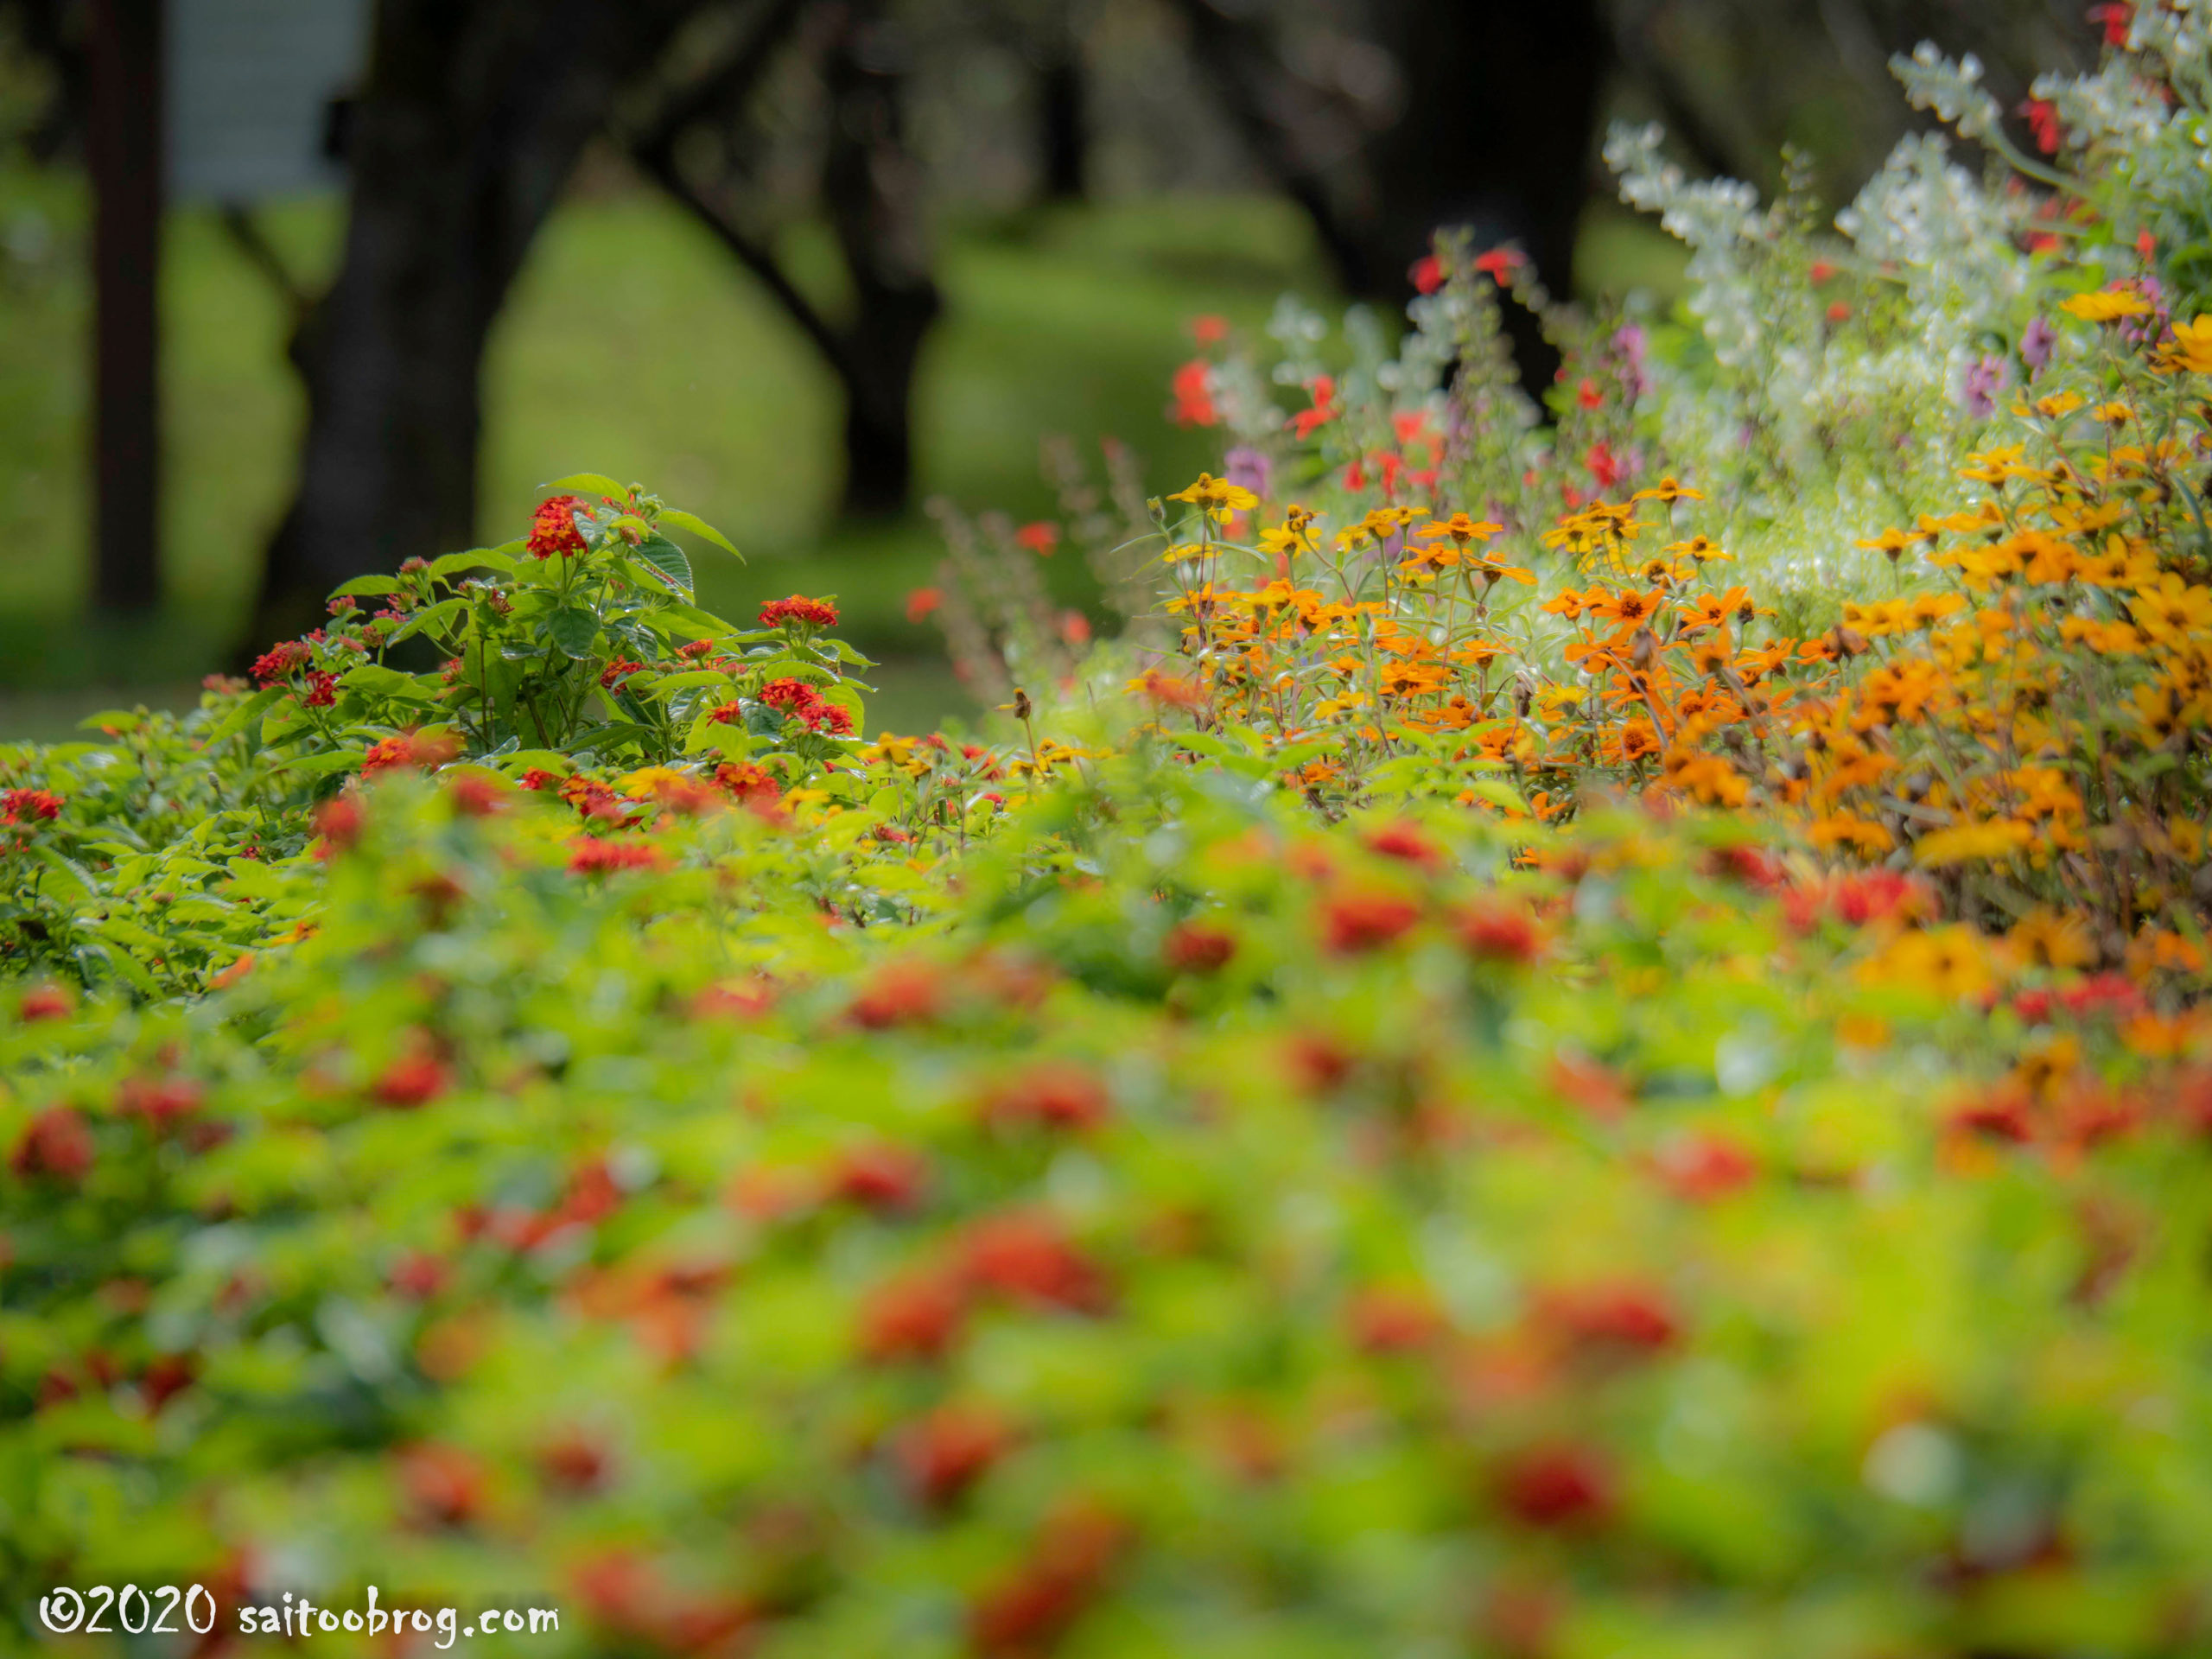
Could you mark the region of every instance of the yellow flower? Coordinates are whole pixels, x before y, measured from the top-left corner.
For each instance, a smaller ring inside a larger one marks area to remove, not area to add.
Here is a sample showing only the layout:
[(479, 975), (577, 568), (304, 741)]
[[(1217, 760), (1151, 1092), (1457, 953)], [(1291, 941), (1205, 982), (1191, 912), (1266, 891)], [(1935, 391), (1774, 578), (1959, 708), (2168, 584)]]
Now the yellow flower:
[(1882, 552), (1894, 563), (1901, 555), (1914, 545), (1917, 538), (1910, 533), (1890, 527), (1875, 537), (1857, 540), (1855, 545), (1858, 549)]
[(696, 776), (664, 766), (648, 766), (630, 772), (618, 780), (617, 788), (632, 799), (650, 799), (660, 790), (671, 786), (696, 787), (700, 781)]
[(1812, 826), (1811, 836), (1816, 845), (1829, 847), (1847, 844), (1869, 858), (1887, 853), (1896, 845), (1890, 830), (1878, 823), (1845, 814), (1821, 819)]
[(2076, 296), (2061, 303), (2061, 308), (2080, 320), (2094, 323), (2106, 323), (2128, 317), (2149, 314), (2153, 308), (2138, 294), (2124, 291), (2104, 290)]
[(1701, 501), (1706, 499), (1701, 493), (1681, 485), (1672, 475), (1667, 475), (1657, 486), (1636, 493), (1631, 501), (1656, 500), (1669, 505), (1679, 500)]
[(2162, 575), (2155, 586), (2146, 587), (2128, 601), (2129, 610), (2141, 631), (2154, 640), (2178, 645), (2190, 635), (2212, 639), (2212, 588), (2189, 585), (2180, 575), (2169, 571)]
[(1218, 512), (1248, 511), (1258, 505), (1258, 497), (1252, 492), (1202, 471), (1195, 483), (1167, 498)]
[(1732, 556), (1723, 551), (1719, 546), (1702, 534), (1667, 546), (1664, 551), (1687, 556), (1700, 563), (1713, 562), (1733, 562)]
[(1969, 823), (1920, 836), (1914, 848), (1915, 863), (1923, 868), (1937, 868), (1971, 861), (2005, 859), (2026, 847), (2034, 838), (2034, 830), (2026, 823), (2008, 820), (1995, 820), (1981, 823)]
[(1458, 512), (1447, 520), (1433, 521), (1415, 533), (1419, 538), (1427, 540), (1448, 537), (1460, 546), (1485, 542), (1502, 532), (1504, 526), (1490, 521), (1477, 521), (1465, 512)]
[[(2024, 446), (2007, 446), (1969, 456), (1969, 464), (1961, 470), (1961, 476), (1971, 481), (2000, 484), (2012, 480), (2046, 482), (2049, 474), (2024, 461)], [(1959, 528), (1956, 514), (1943, 523), (1945, 529)]]
[(2097, 950), (2086, 923), (2078, 916), (2039, 907), (2018, 921), (2008, 935), (2009, 943), (2025, 962), (2033, 966), (2057, 969), (2087, 966), (2095, 960)]
[(2160, 359), (2161, 365), (2177, 371), (2212, 375), (2212, 315), (2200, 315), (2193, 322), (2175, 324), (2171, 343)]
[(1956, 924), (1936, 929), (1909, 931), (1900, 935), (1881, 956), (1861, 965), (1861, 976), (1874, 986), (1903, 983), (1955, 999), (1970, 997), (1987, 988), (1993, 979), (1984, 944), (1972, 928)]

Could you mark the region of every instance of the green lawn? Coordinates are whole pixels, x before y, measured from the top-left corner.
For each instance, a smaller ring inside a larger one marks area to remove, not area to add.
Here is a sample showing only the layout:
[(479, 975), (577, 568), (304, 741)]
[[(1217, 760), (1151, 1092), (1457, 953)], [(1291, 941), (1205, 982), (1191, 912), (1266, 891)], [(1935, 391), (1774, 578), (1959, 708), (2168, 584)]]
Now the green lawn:
[[(840, 594), (855, 640), (893, 662), (884, 677), (887, 721), (918, 726), (958, 705), (958, 693), (934, 658), (934, 636), (904, 622), (903, 594), (926, 582), (939, 554), (926, 520), (860, 531), (836, 523), (838, 406), (835, 385), (783, 313), (690, 221), (649, 192), (581, 194), (559, 211), (536, 248), (489, 351), (482, 537), (515, 534), (545, 480), (586, 468), (641, 480), (722, 525), (748, 554), (751, 567), (710, 566), (702, 579), (707, 602), (732, 609), (792, 589)], [(0, 735), (48, 732), (108, 686), (162, 702), (220, 660), (245, 603), (261, 546), (287, 493), (302, 403), (282, 353), (287, 321), (275, 292), (201, 210), (173, 214), (164, 270), (168, 603), (158, 624), (115, 632), (83, 620), (87, 297), (81, 273), (86, 205), (73, 179), (0, 173), (0, 537), (10, 578), (0, 594)], [(1322, 268), (1302, 218), (1271, 199), (1167, 198), (1040, 213), (949, 229), (940, 252), (948, 310), (925, 359), (918, 392), (921, 491), (1030, 516), (1051, 506), (1036, 467), (1039, 435), (1123, 436), (1146, 457), (1150, 478), (1169, 486), (1214, 459), (1212, 435), (1175, 430), (1162, 419), (1167, 376), (1189, 347), (1183, 324), (1203, 310), (1257, 324), (1285, 289), (1324, 293)], [(269, 232), (303, 273), (327, 271), (336, 251), (337, 204), (304, 201), (270, 211)], [(824, 238), (801, 233), (785, 249), (803, 283), (834, 296), (836, 267)], [(1603, 215), (1592, 231), (1603, 264), (1649, 259), (1649, 235)], [(1084, 573), (1066, 559), (1052, 572), (1079, 600)], [(51, 251), (22, 257), (43, 234)]]

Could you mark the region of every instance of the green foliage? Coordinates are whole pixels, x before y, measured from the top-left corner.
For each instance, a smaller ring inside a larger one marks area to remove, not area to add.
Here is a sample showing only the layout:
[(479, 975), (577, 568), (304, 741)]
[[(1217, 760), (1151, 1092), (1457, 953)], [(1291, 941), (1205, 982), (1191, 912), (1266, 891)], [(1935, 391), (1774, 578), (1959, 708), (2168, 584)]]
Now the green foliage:
[(1500, 1654), (1535, 1618), (1554, 1652), (1988, 1650), (2056, 1618), (2069, 1649), (2159, 1654), (2199, 1578), (2205, 1482), (2201, 1121), (2093, 1001), (2056, 1018), (2131, 1115), (2050, 1117), (2024, 1146), (1974, 1129), (1989, 1079), (2050, 1033), (1873, 975), (1891, 934), (1768, 896), (1774, 867), (1728, 836), (1614, 815), (1541, 846), (1449, 809), (1320, 831), (1297, 802), (1139, 751), (1042, 794), (957, 869), (914, 870), (858, 810), (807, 824), (734, 810), (659, 822), (657, 868), (580, 875), (554, 803), (397, 769), (367, 791), (327, 864), (298, 861), (283, 879), (316, 899), (315, 931), (204, 1000), (21, 998), (4, 1040), (9, 1265), (0, 1375), (10, 1608), (61, 1580), (244, 1584), (340, 1605), (489, 1593), (565, 1610), (557, 1651), (681, 1651), (716, 1620), (770, 1652), (1021, 1653), (1069, 1625), (1071, 1652), (1366, 1654), (1434, 1632)]
[[(2117, 931), (2146, 891), (2123, 853), (2182, 884), (2180, 823), (2155, 847), (2130, 810), (2202, 753), (2211, 601), (2164, 490), (2201, 494), (2205, 451), (2180, 413), (2212, 365), (2212, 323), (2171, 329), (2134, 270), (2075, 312), (2171, 379), (2155, 513), (2077, 514), (2091, 463), (1980, 458), (2145, 566), (2124, 636), (2059, 576), (2005, 568), (2006, 496), (1958, 554), (2007, 635), (2033, 598), (2164, 677), (2169, 765), (2099, 779), (2110, 815), (2058, 851), (2112, 896), (1983, 931), (1950, 874), (1815, 855), (1743, 793), (1610, 795), (1565, 753), (1540, 802), (1472, 718), (1407, 731), (1375, 699), (1294, 723), (1259, 630), (1359, 629), (1332, 687), (1376, 671), (1382, 607), (1185, 589), (1175, 622), (1233, 650), (1238, 705), (1144, 662), (1141, 629), (1040, 696), (1010, 687), (1008, 742), (858, 735), (862, 707), (830, 600), (771, 600), (748, 630), (701, 609), (692, 583), (724, 550), (709, 526), (607, 476), (563, 480), (524, 539), (351, 583), (331, 621), (182, 716), (96, 715), (101, 741), (0, 751), (0, 1609), (22, 1637), (54, 1586), (207, 1584), (220, 1604), (538, 1605), (563, 1610), (545, 1654), (1109, 1656), (2185, 1655), (2211, 1645), (2212, 1382), (2205, 1268), (2212, 1050), (2201, 930)], [(1181, 378), (1176, 395), (1300, 467), (1317, 447), (1347, 497), (1431, 467), (1523, 506), (1669, 433), (1644, 418), (1632, 342), (1596, 328), (1623, 395), (1564, 404), (1549, 454), (1502, 388), (1494, 260), (1446, 271), (1395, 363), (1381, 343), (1287, 422), (1243, 359)], [(1974, 268), (2021, 275), (2011, 245), (1951, 224), (1899, 278), (1946, 338), (2018, 321), (2009, 290), (1969, 327), (1949, 308)], [(1818, 498), (1766, 529), (1852, 517), (1841, 473), (1783, 435), (1713, 482), (1746, 515), (1785, 482)], [(1848, 694), (1910, 666), (1867, 650), (1915, 601), (1845, 582), (1827, 664)], [(1793, 281), (1799, 232), (1775, 219), (1717, 229), (1704, 296)], [(1207, 477), (1182, 494), (1200, 557), (1315, 558), (1307, 511), (1250, 550), (1215, 536), (1261, 493)], [(1907, 411), (1928, 452), (1864, 461), (1948, 476), (1984, 416)], [(1677, 437), (1754, 394), (1750, 357), (1679, 390)], [(1836, 396), (1903, 325), (1891, 316), (1792, 383)], [(1926, 204), (1961, 181), (1912, 145), (1872, 200)], [(1411, 560), (1522, 587), (1467, 525)], [(1897, 709), (1823, 741), (1824, 766), (1899, 728), (1978, 737)], [(1614, 668), (1649, 709), (1659, 640)], [(1925, 822), (1935, 785), (1904, 780), (1881, 810)], [(1659, 172), (1675, 212), (1736, 210)], [(1367, 541), (1403, 537), (1419, 512), (1364, 514)], [(1389, 655), (1415, 664), (1438, 639), (1398, 628)], [(1899, 360), (1884, 397), (1948, 372)], [(316, 1631), (331, 1652), (385, 1652), (377, 1637)], [(1935, 99), (1972, 79), (1930, 61)]]

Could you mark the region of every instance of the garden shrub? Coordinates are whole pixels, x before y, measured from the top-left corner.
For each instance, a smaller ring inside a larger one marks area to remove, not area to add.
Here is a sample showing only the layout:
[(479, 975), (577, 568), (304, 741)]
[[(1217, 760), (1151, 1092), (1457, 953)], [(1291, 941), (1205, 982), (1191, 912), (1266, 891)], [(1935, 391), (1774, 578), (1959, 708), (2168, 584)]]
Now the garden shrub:
[[(2205, 1268), (2212, 1093), (2202, 834), (2212, 700), (2207, 322), (2171, 308), (2201, 276), (2203, 235), (2180, 180), (2201, 153), (2202, 22), (2140, 8), (2095, 76), (2044, 87), (2058, 156), (2017, 194), (1912, 139), (1829, 244), (1805, 211), (1673, 179), (1642, 137), (1616, 143), (1630, 188), (1699, 245), (1699, 297), (1673, 322), (1554, 307), (1510, 251), (1440, 246), (1402, 347), (1353, 323), (1349, 367), (1291, 310), (1279, 373), (1230, 337), (1176, 387), (1184, 417), (1229, 423), (1223, 476), (1116, 507), (1062, 467), (1073, 543), (1126, 584), (1116, 517), (1148, 522), (1161, 606), (1088, 651), (1022, 572), (1058, 536), (963, 520), (935, 602), (973, 677), (1007, 705), (986, 741), (863, 733), (860, 659), (823, 598), (771, 600), (747, 629), (697, 609), (678, 535), (720, 537), (634, 486), (564, 480), (524, 540), (349, 585), (327, 625), (181, 717), (110, 714), (97, 741), (1, 751), (0, 1584), (22, 1628), (56, 1584), (206, 1584), (221, 1602), (558, 1606), (545, 1652), (672, 1654), (2182, 1655), (2212, 1642)], [(1568, 359), (1548, 429), (1511, 385), (1497, 333), (1506, 294), (1542, 308)], [(1968, 68), (1924, 57), (1907, 79), (1971, 135), (1994, 136)]]

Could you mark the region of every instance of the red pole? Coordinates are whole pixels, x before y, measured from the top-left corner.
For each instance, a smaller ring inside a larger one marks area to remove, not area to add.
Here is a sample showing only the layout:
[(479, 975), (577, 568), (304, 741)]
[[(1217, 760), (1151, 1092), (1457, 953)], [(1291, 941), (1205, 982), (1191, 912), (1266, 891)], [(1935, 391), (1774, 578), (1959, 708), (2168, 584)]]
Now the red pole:
[(159, 604), (158, 283), (162, 160), (162, 53), (161, 0), (92, 0), (89, 158), (94, 188), (95, 390), (93, 482), (94, 604), (103, 611), (128, 613), (149, 612)]

